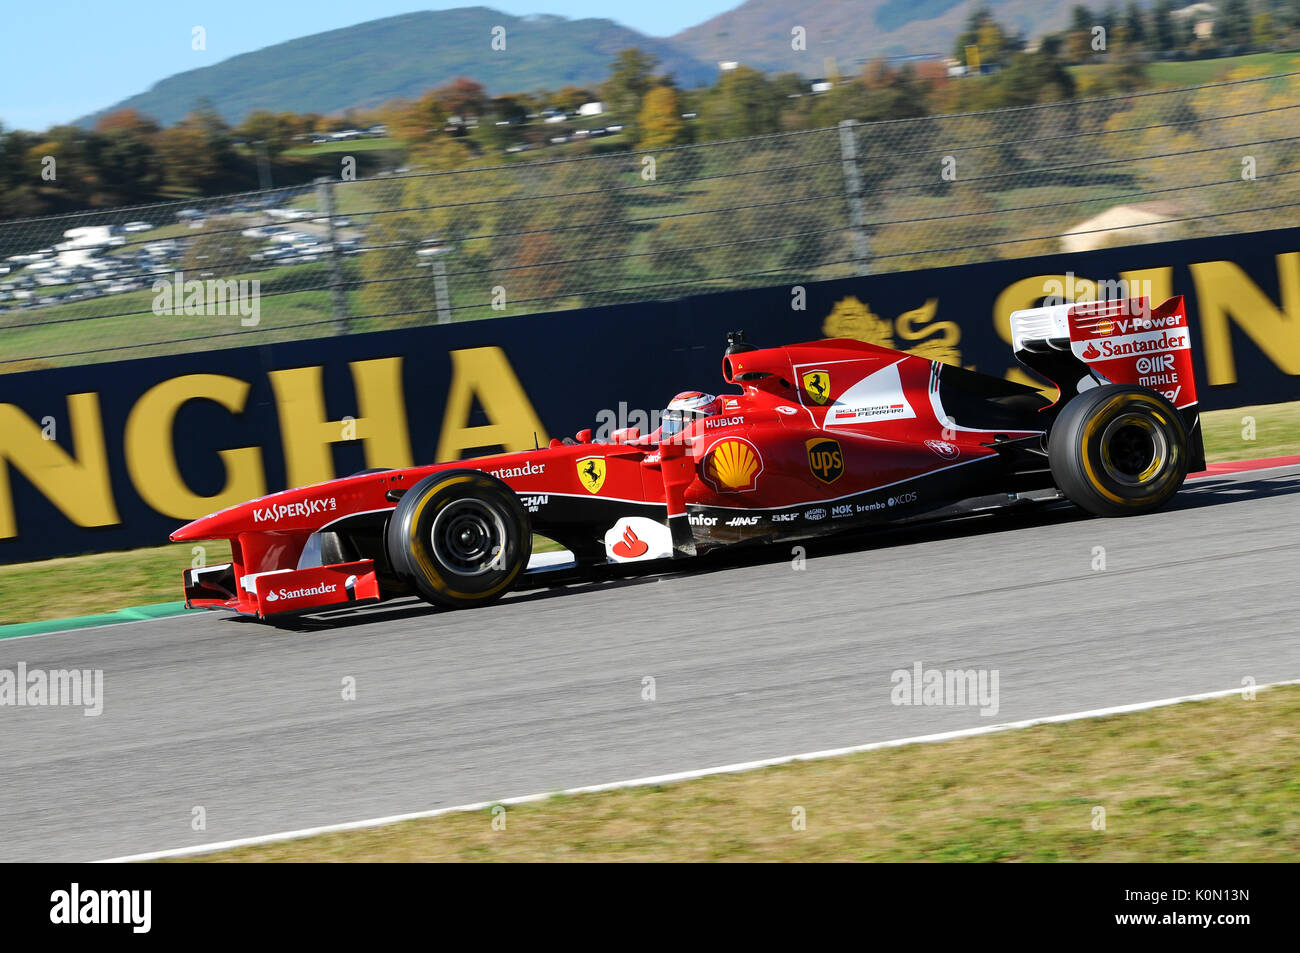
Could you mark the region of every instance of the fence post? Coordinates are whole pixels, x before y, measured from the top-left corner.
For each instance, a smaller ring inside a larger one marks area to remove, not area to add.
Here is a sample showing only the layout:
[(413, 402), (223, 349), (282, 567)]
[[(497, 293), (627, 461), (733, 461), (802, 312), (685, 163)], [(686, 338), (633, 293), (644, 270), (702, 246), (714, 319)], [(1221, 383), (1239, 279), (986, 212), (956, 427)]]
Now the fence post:
[(865, 225), (862, 195), (861, 176), (858, 168), (855, 126), (859, 124), (854, 120), (849, 119), (839, 122), (840, 149), (845, 183), (846, 198), (849, 214), (850, 230), (856, 274), (860, 276), (869, 274), (869, 246)]
[(444, 260), (446, 252), (434, 256), (431, 268), (434, 278), (435, 298), (437, 310), (437, 324), (443, 324), (450, 323), (451, 319), (449, 291), (448, 287), (446, 265)]
[(330, 268), (329, 288), (331, 295), (331, 305), (338, 333), (349, 333), (349, 318), (342, 271), (342, 255), (338, 245), (332, 181), (328, 176), (316, 179), (317, 185), (318, 203), (326, 218), (327, 226), (327, 238), (330, 248), (329, 256)]

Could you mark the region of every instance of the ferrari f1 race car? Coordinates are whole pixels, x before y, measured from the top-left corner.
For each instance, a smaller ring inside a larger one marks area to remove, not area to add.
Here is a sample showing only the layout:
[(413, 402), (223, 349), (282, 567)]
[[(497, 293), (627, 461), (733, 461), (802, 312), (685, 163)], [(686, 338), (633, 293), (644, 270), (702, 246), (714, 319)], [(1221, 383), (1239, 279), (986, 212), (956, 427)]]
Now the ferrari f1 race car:
[(1058, 387), (1056, 400), (1028, 386), (860, 341), (840, 338), (761, 349), (729, 334), (721, 375), (739, 392), (717, 396), (689, 391), (672, 400), (653, 433), (629, 427), (594, 441), (590, 429), (538, 449), (410, 468), (371, 471), (266, 496), (196, 520), (171, 534), (173, 541), (229, 539), (233, 562), (184, 571), (185, 599), (189, 607), (232, 610), (266, 620), (415, 595), (439, 607), (464, 608), (486, 604), (552, 568), (553, 559), (531, 558), (534, 531), (567, 547), (569, 570), (653, 560), (672, 567), (723, 547), (784, 542), (956, 513), (1033, 498), (1065, 498), (1092, 514), (1109, 517), (1148, 513), (1173, 497), (1189, 470), (1205, 466), (1184, 300), (1177, 296), (1152, 309), (1146, 299), (1056, 305), (1015, 312), (1010, 319), (1015, 357)]

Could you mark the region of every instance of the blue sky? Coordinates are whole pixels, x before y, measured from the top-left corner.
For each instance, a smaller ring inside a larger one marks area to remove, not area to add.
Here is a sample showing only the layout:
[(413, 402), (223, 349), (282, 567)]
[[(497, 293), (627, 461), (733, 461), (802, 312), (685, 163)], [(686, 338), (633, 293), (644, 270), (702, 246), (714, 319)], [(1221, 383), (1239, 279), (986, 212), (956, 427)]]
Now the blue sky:
[[(447, 3), (394, 0), (314, 0), (310, 3), (273, 0), (209, 0), (196, 3), (183, 0), (50, 0), (6, 4), (0, 48), (0, 122), (7, 128), (43, 129), (58, 122), (69, 122), (143, 90), (167, 76), (301, 36), (407, 12), (481, 5), (518, 15), (541, 12), (574, 18), (607, 17), (652, 36), (667, 36), (737, 5), (740, 0), (656, 0), (615, 5), (606, 0), (465, 0)], [(206, 29), (207, 49), (202, 53), (191, 48), (192, 28), (197, 25)]]

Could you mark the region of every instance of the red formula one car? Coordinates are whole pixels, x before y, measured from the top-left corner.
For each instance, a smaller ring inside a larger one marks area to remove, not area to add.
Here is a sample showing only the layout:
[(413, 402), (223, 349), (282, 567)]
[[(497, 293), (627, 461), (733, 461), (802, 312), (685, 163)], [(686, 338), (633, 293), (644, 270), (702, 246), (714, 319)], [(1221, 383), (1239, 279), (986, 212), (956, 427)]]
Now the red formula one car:
[(594, 442), (590, 430), (540, 449), (404, 469), (374, 471), (274, 494), (196, 520), (171, 534), (175, 541), (229, 539), (234, 562), (184, 572), (186, 604), (270, 618), (416, 595), (440, 607), (461, 608), (488, 603), (546, 567), (530, 559), (534, 532), (562, 543), (578, 568), (647, 560), (682, 561), (724, 546), (788, 541), (968, 510), (978, 498), (981, 506), (1059, 494), (1096, 515), (1145, 514), (1165, 504), (1203, 459), (1188, 327), (1181, 296), (1152, 309), (1144, 299), (1036, 308), (1011, 316), (1016, 358), (1059, 386), (1057, 401), (1027, 386), (855, 340), (829, 340), (760, 349), (731, 334), (722, 364), (723, 378), (739, 392), (718, 397), (690, 391), (675, 398), (652, 434), (626, 429)]

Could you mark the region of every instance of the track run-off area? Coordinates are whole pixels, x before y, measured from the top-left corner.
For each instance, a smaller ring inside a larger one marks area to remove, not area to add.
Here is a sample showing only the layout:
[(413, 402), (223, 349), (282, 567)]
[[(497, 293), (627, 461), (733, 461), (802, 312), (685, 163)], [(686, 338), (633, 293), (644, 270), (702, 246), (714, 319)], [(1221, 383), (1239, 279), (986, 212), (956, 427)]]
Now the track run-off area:
[[(78, 861), (118, 857), (860, 745), (1300, 678), (1300, 536), (1300, 465), (1203, 474), (1160, 513), (1131, 519), (1095, 520), (1065, 504), (807, 545), (805, 560), (778, 546), (679, 572), (523, 591), (487, 608), (455, 613), (408, 602), (293, 631), (207, 613), (0, 640), (0, 669), (102, 671), (102, 712), (70, 707), (0, 707), (0, 861)], [(897, 704), (893, 672), (921, 668), (997, 672), (996, 706)]]

